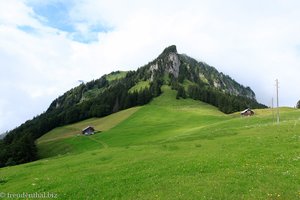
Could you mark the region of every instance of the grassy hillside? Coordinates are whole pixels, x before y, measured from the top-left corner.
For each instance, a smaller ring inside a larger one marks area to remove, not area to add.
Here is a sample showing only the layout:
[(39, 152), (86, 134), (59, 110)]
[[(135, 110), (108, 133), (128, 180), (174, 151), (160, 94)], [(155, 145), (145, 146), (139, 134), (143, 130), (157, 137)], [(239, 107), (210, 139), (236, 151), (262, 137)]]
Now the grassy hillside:
[(141, 90), (145, 90), (143, 89), (148, 88), (149, 90), (150, 86), (150, 81), (141, 81), (139, 82), (134, 86), (131, 88), (130, 88), (129, 92), (131, 93), (135, 92), (139, 92)]
[[(241, 117), (237, 114), (225, 115), (210, 105), (188, 99), (175, 100), (175, 92), (164, 86), (162, 95), (152, 101), (149, 105), (124, 112), (131, 112), (126, 119), (119, 121), (102, 132), (89, 137), (77, 136), (76, 131), (89, 124), (93, 124), (99, 131), (104, 119), (94, 119), (54, 130), (38, 140), (38, 145), (50, 144), (43, 147), (45, 151), (57, 150), (51, 155), (62, 154), (49, 158), (50, 154), (43, 154), (46, 158), (32, 163), (0, 169), (0, 191), (14, 193), (29, 192), (49, 192), (56, 193), (60, 199), (300, 199), (300, 111), (289, 108), (281, 108), (281, 125), (275, 124), (271, 110), (255, 110), (255, 117)], [(107, 119), (106, 123), (110, 124), (113, 120)], [(61, 149), (61, 154), (56, 148)]]
[(88, 126), (93, 126), (98, 133), (109, 130), (132, 115), (134, 113), (140, 109), (140, 107), (135, 107), (101, 118), (94, 118), (70, 125), (53, 129), (53, 130), (39, 138), (36, 143), (38, 147), (39, 152), (39, 156), (42, 158), (68, 153), (75, 152), (84, 151), (88, 148), (99, 148), (107, 146), (99, 141), (93, 140), (92, 137), (87, 137), (81, 134), (82, 129)]
[(124, 78), (126, 76), (127, 72), (125, 71), (116, 71), (118, 72), (114, 72), (108, 75), (106, 75), (106, 79), (111, 82), (111, 81)]

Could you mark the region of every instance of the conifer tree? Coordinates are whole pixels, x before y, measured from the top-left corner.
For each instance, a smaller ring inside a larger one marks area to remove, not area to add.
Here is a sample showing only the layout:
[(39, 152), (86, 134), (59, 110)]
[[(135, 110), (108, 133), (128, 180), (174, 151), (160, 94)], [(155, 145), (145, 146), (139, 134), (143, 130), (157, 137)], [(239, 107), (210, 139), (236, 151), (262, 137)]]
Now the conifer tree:
[(296, 108), (300, 109), (300, 99), (297, 103)]

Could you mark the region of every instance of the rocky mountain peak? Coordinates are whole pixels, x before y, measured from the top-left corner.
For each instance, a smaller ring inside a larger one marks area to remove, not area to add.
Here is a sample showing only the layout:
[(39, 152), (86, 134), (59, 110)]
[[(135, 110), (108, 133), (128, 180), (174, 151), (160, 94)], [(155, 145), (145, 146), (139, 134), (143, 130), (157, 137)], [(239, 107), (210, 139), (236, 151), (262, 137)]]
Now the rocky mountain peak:
[(165, 71), (171, 74), (176, 78), (178, 78), (179, 74), (180, 60), (177, 54), (177, 53), (170, 52), (167, 58), (167, 61), (165, 65)]
[(170, 46), (165, 48), (162, 53), (161, 55), (172, 53), (176, 53), (177, 55), (178, 51), (177, 53), (177, 49), (176, 45), (172, 45)]
[(163, 71), (166, 73), (171, 74), (176, 78), (178, 78), (179, 74), (179, 72), (180, 60), (178, 55), (176, 46), (174, 45), (173, 45), (164, 49), (164, 50), (152, 64), (150, 67), (151, 76), (151, 80), (153, 80), (154, 75), (156, 71)]

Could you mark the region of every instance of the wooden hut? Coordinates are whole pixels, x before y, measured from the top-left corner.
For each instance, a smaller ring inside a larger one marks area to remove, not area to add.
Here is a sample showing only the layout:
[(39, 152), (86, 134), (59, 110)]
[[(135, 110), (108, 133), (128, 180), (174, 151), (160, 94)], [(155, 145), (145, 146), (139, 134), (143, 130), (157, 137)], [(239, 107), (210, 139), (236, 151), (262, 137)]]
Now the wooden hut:
[(242, 117), (243, 116), (250, 116), (254, 115), (254, 111), (249, 108), (248, 108), (240, 113)]
[(91, 135), (95, 133), (95, 129), (91, 126), (89, 126), (87, 127), (82, 130), (82, 134), (87, 135)]

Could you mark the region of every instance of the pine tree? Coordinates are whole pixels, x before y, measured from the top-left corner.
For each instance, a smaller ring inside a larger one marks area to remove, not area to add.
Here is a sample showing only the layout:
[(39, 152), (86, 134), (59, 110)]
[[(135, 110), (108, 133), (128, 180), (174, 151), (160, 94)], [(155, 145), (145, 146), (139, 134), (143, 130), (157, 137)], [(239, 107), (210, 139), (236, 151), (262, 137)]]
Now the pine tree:
[(119, 105), (119, 101), (118, 96), (117, 98), (114, 105), (112, 113), (113, 112), (114, 113), (119, 111), (120, 106)]
[(179, 99), (181, 97), (185, 99), (186, 97), (186, 95), (184, 87), (183, 87), (179, 85), (178, 86), (178, 90), (177, 94), (176, 99)]

